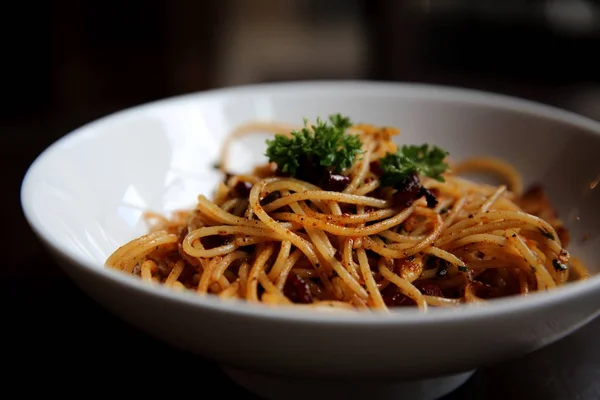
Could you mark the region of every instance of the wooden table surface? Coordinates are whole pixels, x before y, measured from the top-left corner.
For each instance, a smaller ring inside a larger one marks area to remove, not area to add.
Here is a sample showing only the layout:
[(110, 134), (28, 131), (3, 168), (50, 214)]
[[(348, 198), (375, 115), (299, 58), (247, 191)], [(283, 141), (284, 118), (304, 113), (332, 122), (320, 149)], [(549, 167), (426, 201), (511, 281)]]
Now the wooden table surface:
[[(110, 314), (89, 298), (67, 278), (42, 248), (22, 216), (19, 196), (20, 184), (26, 169), (36, 156), (60, 134), (51, 132), (45, 135), (31, 132), (26, 128), (6, 126), (2, 128), (2, 173), (8, 193), (2, 196), (9, 240), (3, 243), (4, 253), (8, 255), (8, 262), (0, 270), (0, 297), (3, 301), (0, 328), (3, 346), (1, 360), (4, 367), (0, 375), (3, 390), (12, 394), (4, 398), (25, 398), (27, 394), (58, 395), (85, 395), (105, 393), (115, 395), (129, 393), (141, 397), (149, 394), (188, 395), (206, 397), (216, 388), (220, 396), (253, 399), (257, 397), (236, 386), (212, 362), (170, 347), (150, 337)], [(444, 399), (572, 399), (585, 400), (600, 399), (600, 317), (568, 337), (535, 353), (478, 371), (468, 382)]]

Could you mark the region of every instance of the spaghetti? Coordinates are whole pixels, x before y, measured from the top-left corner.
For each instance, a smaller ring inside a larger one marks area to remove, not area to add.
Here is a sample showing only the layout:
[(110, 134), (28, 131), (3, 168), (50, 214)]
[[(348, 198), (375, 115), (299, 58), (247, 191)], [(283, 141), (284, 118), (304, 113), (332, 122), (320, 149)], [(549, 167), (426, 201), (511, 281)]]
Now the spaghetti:
[[(398, 130), (367, 125), (352, 125), (345, 132), (360, 137), (361, 153), (352, 164), (327, 184), (286, 176), (274, 162), (256, 167), (251, 174), (227, 175), (227, 154), (231, 142), (239, 136), (256, 132), (285, 132), (288, 138), (293, 134), (290, 127), (261, 123), (245, 125), (232, 133), (224, 145), (220, 167), (225, 174), (212, 199), (199, 195), (195, 209), (176, 213), (169, 218), (153, 213), (146, 214), (152, 226), (149, 233), (120, 246), (106, 261), (108, 266), (139, 277), (145, 281), (176, 289), (273, 305), (383, 310), (399, 306), (415, 306), (424, 311), (430, 306), (443, 307), (552, 289), (571, 280), (584, 279), (589, 275), (583, 264), (567, 252), (568, 233), (540, 186), (524, 191), (518, 171), (504, 161), (483, 157), (453, 163), (440, 180), (420, 176), (421, 194), (405, 202), (403, 191), (384, 185), (380, 170), (383, 157), (398, 150), (393, 138)], [(477, 170), (491, 172), (501, 177), (506, 184), (495, 186), (468, 180), (459, 174)]]

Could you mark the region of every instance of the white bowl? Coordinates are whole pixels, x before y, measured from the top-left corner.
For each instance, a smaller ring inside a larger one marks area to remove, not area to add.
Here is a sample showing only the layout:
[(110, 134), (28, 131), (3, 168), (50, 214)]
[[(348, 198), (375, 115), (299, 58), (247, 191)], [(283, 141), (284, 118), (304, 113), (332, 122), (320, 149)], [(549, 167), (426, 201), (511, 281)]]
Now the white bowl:
[[(356, 395), (366, 389), (369, 396), (382, 398), (399, 389), (415, 398), (437, 397), (453, 389), (469, 377), (473, 369), (538, 349), (572, 332), (600, 314), (600, 275), (543, 293), (492, 301), (483, 306), (466, 306), (450, 309), (431, 309), (426, 313), (407, 308), (388, 316), (359, 313), (319, 313), (225, 301), (164, 289), (104, 267), (105, 258), (122, 243), (144, 233), (146, 226), (140, 218), (144, 210), (167, 212), (194, 205), (199, 192), (210, 196), (221, 177), (212, 167), (226, 134), (242, 122), (268, 120), (297, 124), (305, 117), (311, 118), (341, 112), (356, 121), (395, 126), (402, 130), (399, 139), (406, 143), (433, 143), (448, 149), (454, 158), (484, 154), (503, 157), (523, 172), (525, 183), (543, 181), (572, 232), (571, 254), (580, 256), (596, 274), (600, 266), (600, 193), (588, 187), (600, 172), (600, 124), (571, 113), (525, 101), (492, 94), (434, 86), (359, 82), (315, 82), (259, 85), (211, 91), (168, 99), (122, 111), (75, 130), (44, 151), (29, 169), (22, 186), (22, 205), (29, 224), (69, 276), (96, 300), (122, 319), (173, 345), (218, 361), (236, 381), (267, 397), (305, 395), (304, 390), (326, 394), (329, 389)], [(236, 168), (246, 168), (264, 160), (264, 137), (240, 140), (234, 149)], [(578, 239), (586, 233), (592, 237), (585, 242)]]

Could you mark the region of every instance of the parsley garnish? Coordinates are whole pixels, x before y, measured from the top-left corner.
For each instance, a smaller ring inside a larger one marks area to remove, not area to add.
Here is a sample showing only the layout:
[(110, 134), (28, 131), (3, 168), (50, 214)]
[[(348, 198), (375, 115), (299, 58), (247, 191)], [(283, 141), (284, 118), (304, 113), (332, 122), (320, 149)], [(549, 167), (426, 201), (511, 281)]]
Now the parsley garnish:
[(466, 266), (458, 266), (458, 270), (462, 272), (468, 272), (469, 268)]
[(317, 117), (317, 123), (309, 128), (306, 120), (302, 129), (291, 132), (292, 138), (277, 134), (273, 140), (267, 140), (267, 146), (266, 155), (270, 162), (275, 162), (282, 172), (295, 176), (300, 166), (300, 162), (304, 159), (330, 169), (334, 172), (341, 172), (352, 165), (358, 155), (362, 152), (361, 147), (362, 145), (358, 135), (352, 135), (344, 133), (352, 124), (349, 118), (337, 114), (329, 116), (329, 124)]
[(447, 169), (448, 165), (443, 162), (448, 153), (436, 146), (429, 148), (429, 144), (424, 144), (420, 146), (412, 145), (405, 145), (400, 148), (394, 153), (387, 153), (384, 157), (379, 160), (382, 172), (381, 181), (384, 186), (395, 186), (402, 183), (408, 177), (412, 175), (424, 175), (444, 183), (445, 179), (442, 175)]

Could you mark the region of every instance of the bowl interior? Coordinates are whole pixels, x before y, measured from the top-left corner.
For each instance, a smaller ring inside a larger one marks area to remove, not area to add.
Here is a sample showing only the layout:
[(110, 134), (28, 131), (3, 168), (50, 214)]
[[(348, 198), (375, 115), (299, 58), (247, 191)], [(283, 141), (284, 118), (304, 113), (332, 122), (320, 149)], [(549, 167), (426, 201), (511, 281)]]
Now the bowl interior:
[[(399, 142), (419, 144), (427, 142), (446, 148), (454, 159), (475, 155), (489, 155), (501, 157), (514, 164), (523, 175), (525, 185), (539, 181), (545, 186), (572, 234), (571, 252), (584, 260), (592, 271), (600, 273), (600, 213), (596, 212), (600, 201), (600, 184), (593, 190), (593, 182), (600, 178), (600, 130), (595, 123), (568, 113), (504, 97), (460, 90), (416, 85), (390, 85), (366, 83), (323, 83), (268, 85), (224, 90), (169, 99), (117, 113), (83, 127), (51, 146), (31, 167), (23, 185), (22, 200), (28, 218), (43, 236), (63, 251), (101, 269), (107, 256), (123, 243), (145, 232), (147, 227), (141, 217), (146, 210), (167, 214), (175, 210), (194, 206), (197, 194), (211, 195), (222, 176), (213, 168), (225, 136), (239, 124), (255, 120), (284, 122), (300, 126), (303, 116), (312, 120), (339, 112), (350, 117), (353, 121), (394, 126), (400, 128)], [(243, 171), (264, 160), (265, 134), (239, 139), (233, 147), (232, 168)]]

